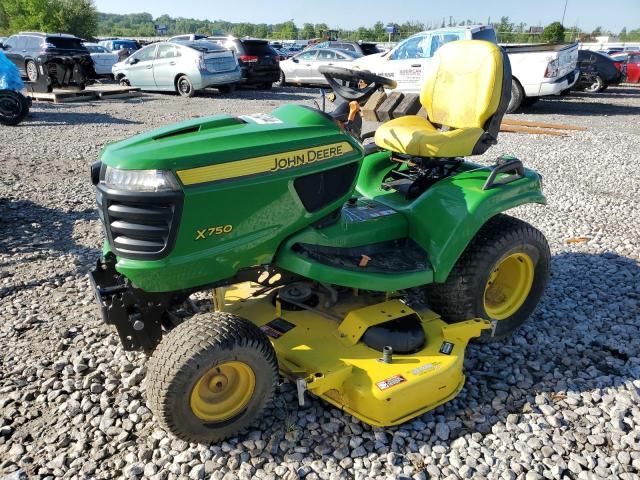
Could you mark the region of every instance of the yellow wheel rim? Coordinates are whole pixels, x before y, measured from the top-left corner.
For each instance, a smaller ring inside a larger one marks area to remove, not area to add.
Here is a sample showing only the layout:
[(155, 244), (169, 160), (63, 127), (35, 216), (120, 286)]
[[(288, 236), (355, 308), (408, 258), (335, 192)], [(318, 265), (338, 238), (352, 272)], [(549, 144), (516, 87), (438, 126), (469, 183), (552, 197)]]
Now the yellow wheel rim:
[(205, 421), (218, 422), (230, 419), (245, 409), (255, 390), (255, 375), (252, 369), (247, 364), (237, 361), (231, 361), (222, 363), (206, 371), (198, 380), (191, 393), (190, 400), (191, 409), (196, 416)]
[(529, 295), (533, 283), (535, 267), (533, 261), (530, 256), (524, 253), (515, 253), (505, 257), (498, 262), (488, 279), (484, 292), (484, 308), (490, 319), (503, 320), (514, 314), (523, 304)]

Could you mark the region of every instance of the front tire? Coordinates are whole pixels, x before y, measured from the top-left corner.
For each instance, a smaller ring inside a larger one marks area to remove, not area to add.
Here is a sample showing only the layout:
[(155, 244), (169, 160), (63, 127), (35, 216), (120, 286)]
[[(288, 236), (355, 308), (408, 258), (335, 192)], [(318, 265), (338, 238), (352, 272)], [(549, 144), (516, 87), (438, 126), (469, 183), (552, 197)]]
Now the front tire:
[(493, 339), (499, 339), (508, 336), (525, 322), (534, 311), (544, 291), (549, 277), (550, 261), (550, 249), (543, 234), (527, 223), (506, 215), (498, 215), (487, 222), (476, 235), (454, 267), (445, 283), (426, 286), (426, 293), (429, 305), (449, 323), (479, 318), (497, 321)]
[(28, 61), (27, 61), (25, 65), (25, 69), (28, 80), (32, 82), (36, 82), (38, 80), (39, 76), (37, 66), (34, 61), (30, 60)]
[(282, 72), (281, 70), (279, 79), (278, 84), (281, 87), (286, 87), (287, 85), (286, 77), (283, 71)]
[(273, 396), (278, 376), (277, 362), (273, 348), (261, 330), (249, 321), (228, 313), (216, 312), (196, 315), (169, 332), (157, 347), (148, 364), (147, 391), (149, 405), (163, 427), (178, 437), (190, 442), (209, 443), (220, 441), (241, 431), (259, 418), (266, 405)]
[(0, 90), (0, 124), (10, 126), (16, 125), (23, 121), (29, 112), (30, 104), (30, 99), (29, 99), (18, 92), (11, 90)]
[(182, 75), (177, 79), (176, 84), (176, 88), (178, 93), (183, 97), (192, 98), (195, 94), (195, 90), (191, 81), (188, 76)]

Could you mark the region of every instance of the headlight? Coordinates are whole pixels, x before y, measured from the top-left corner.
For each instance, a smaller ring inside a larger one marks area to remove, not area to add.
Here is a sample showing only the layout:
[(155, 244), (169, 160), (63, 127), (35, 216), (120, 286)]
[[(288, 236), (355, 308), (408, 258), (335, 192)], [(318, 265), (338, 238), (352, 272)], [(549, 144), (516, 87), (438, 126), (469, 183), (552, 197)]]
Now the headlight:
[(107, 166), (102, 182), (107, 188), (139, 192), (151, 192), (174, 191), (180, 190), (180, 186), (171, 172), (158, 170), (125, 170), (114, 168)]

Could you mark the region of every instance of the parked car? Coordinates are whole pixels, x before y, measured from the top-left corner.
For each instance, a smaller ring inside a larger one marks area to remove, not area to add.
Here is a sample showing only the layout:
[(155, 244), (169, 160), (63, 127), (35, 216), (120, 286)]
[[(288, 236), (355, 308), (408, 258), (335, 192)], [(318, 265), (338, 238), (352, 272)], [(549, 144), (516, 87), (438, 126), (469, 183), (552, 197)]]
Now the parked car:
[(103, 46), (96, 43), (84, 42), (83, 44), (89, 51), (94, 64), (95, 71), (98, 76), (112, 76), (112, 68), (114, 64), (118, 63), (119, 59), (118, 54), (109, 51)]
[(623, 75), (623, 81), (630, 83), (640, 83), (640, 50), (636, 51), (630, 51), (620, 52), (612, 56), (613, 60), (622, 64), (621, 71)]
[[(420, 93), (424, 79), (431, 66), (431, 57), (444, 44), (452, 41), (470, 39), (483, 40), (496, 43), (497, 39), (494, 29), (490, 26), (477, 26), (469, 26), (445, 28), (418, 33), (401, 42), (388, 52), (365, 56), (353, 62), (353, 68), (371, 71), (376, 74), (394, 79), (397, 83), (397, 90), (410, 93)], [(565, 45), (503, 45), (508, 54), (512, 70), (512, 86), (511, 97), (507, 112), (515, 112), (521, 105), (531, 104), (544, 95), (557, 95), (569, 89), (575, 84), (578, 74), (576, 67), (578, 44)]]
[(129, 39), (121, 39), (117, 38), (115, 39), (111, 39), (99, 41), (98, 43), (106, 48), (110, 52), (118, 53), (121, 60), (127, 57), (134, 52), (143, 47), (138, 41)]
[(200, 34), (186, 34), (184, 35), (180, 35), (172, 37), (167, 40), (169, 42), (187, 42), (206, 39), (208, 35)]
[(14, 63), (22, 75), (26, 76), (30, 82), (40, 82), (42, 89), (49, 91), (55, 86), (76, 86), (82, 88), (96, 76), (92, 60), (89, 52), (80, 39), (72, 35), (66, 34), (34, 32), (21, 32), (7, 38), (2, 45), (2, 49), (9, 60)]
[(230, 92), (241, 79), (241, 74), (237, 59), (234, 53), (212, 42), (199, 40), (187, 43), (160, 42), (144, 47), (125, 60), (114, 65), (112, 71), (115, 79), (122, 84), (138, 87), (144, 90), (167, 91), (174, 91), (185, 97), (193, 97), (197, 91), (213, 86), (224, 92)]
[(344, 50), (324, 48), (313, 48), (300, 53), (291, 58), (279, 63), (281, 71), (280, 76), (279, 85), (284, 86), (289, 83), (302, 84), (328, 85), (325, 77), (319, 71), (319, 67), (325, 65), (336, 65), (348, 68), (350, 63), (363, 56), (358, 53)]
[(604, 90), (610, 85), (620, 84), (622, 77), (622, 73), (616, 66), (614, 60), (609, 56), (596, 51), (586, 50), (580, 50), (578, 53), (578, 61), (577, 63), (580, 73), (578, 80), (575, 86), (576, 89), (581, 89), (591, 93), (599, 92)]
[(315, 45), (311, 48), (328, 48), (345, 50), (358, 53), (362, 56), (370, 55), (378, 53), (381, 53), (375, 43), (365, 42), (343, 41), (325, 41)]
[(256, 85), (266, 89), (272, 88), (272, 84), (279, 80), (280, 74), (279, 59), (279, 55), (269, 44), (266, 40), (245, 38), (241, 39), (233, 37), (208, 37), (208, 40), (216, 42), (228, 49), (232, 50), (236, 53), (242, 73), (242, 83), (246, 85)]

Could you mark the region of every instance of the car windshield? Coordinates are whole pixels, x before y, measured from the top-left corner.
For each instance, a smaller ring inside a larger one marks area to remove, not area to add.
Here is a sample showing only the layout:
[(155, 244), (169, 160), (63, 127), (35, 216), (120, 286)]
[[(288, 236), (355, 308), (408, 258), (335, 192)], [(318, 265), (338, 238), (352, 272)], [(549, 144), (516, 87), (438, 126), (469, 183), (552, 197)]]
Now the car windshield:
[(141, 47), (136, 43), (138, 42), (130, 41), (114, 41), (113, 44), (113, 50), (128, 49), (138, 49)]
[(209, 41), (197, 40), (192, 42), (182, 43), (189, 47), (202, 52), (214, 52), (227, 50), (219, 44)]
[(93, 45), (85, 45), (86, 48), (92, 53), (108, 53), (108, 50), (105, 48), (101, 46)]
[(46, 37), (46, 43), (52, 44), (55, 48), (66, 49), (83, 49), (85, 48), (82, 44), (80, 39), (71, 37)]
[(354, 59), (363, 57), (365, 55), (358, 53), (360, 52), (356, 52), (349, 50), (339, 49), (335, 49), (338, 51), (342, 54)]
[(246, 55), (254, 55), (258, 56), (267, 55), (273, 55), (275, 52), (268, 44), (266, 41), (248, 41), (244, 40), (242, 41)]

